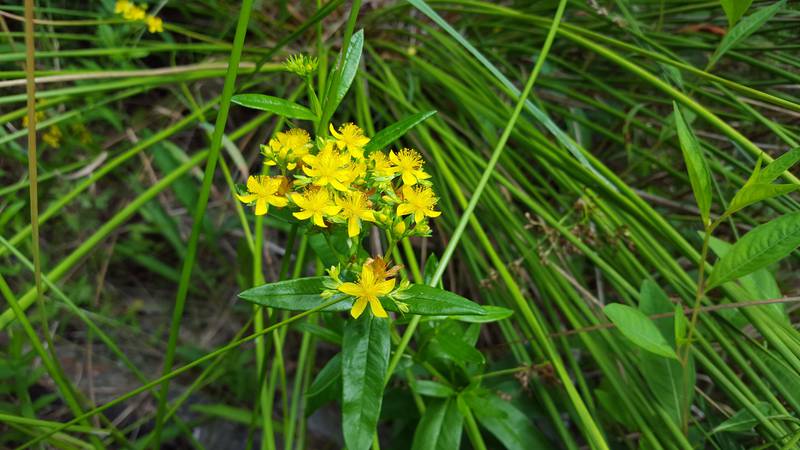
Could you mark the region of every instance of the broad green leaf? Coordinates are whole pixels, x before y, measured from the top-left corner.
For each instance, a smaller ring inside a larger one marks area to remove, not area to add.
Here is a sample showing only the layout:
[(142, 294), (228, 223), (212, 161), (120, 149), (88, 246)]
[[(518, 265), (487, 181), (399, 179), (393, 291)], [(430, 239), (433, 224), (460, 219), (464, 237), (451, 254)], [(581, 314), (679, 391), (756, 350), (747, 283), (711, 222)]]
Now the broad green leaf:
[(276, 97), (260, 94), (240, 94), (232, 97), (231, 101), (236, 104), (250, 108), (274, 113), (274, 114), (289, 118), (313, 121), (317, 119), (316, 115), (309, 109), (296, 103)]
[[(758, 423), (758, 420), (749, 409), (744, 408), (713, 429), (712, 434), (724, 431), (731, 432), (739, 432), (748, 431), (755, 427)], [(761, 401), (754, 404), (752, 406), (766, 416), (772, 415), (773, 411), (772, 407), (769, 403)]]
[(691, 186), (702, 217), (704, 227), (709, 224), (712, 189), (710, 172), (705, 159), (703, 155), (703, 151), (694, 133), (685, 119), (678, 104), (673, 101), (676, 129), (680, 143), (681, 148), (688, 173)]
[(775, 180), (799, 161), (800, 161), (800, 147), (798, 147), (786, 152), (774, 160), (760, 171), (758, 178), (758, 181), (762, 183), (769, 183)]
[(479, 424), (491, 432), (503, 445), (507, 450), (527, 450), (548, 449), (552, 447), (535, 424), (530, 421), (527, 415), (522, 412), (511, 403), (484, 389), (475, 389), (461, 396), (470, 408)]
[(731, 214), (753, 204), (758, 202), (790, 193), (798, 189), (800, 186), (787, 184), (773, 184), (757, 182), (750, 184), (748, 183), (739, 190), (731, 201), (728, 207), (728, 213)]
[[(639, 354), (639, 366), (646, 382), (658, 402), (678, 426), (682, 423), (681, 417), (683, 409), (684, 385), (684, 369), (678, 360), (666, 358), (647, 352)], [(675, 307), (664, 292), (656, 283), (650, 280), (645, 280), (641, 286), (639, 310), (646, 316), (677, 311)], [(676, 344), (676, 320), (683, 321), (682, 309), (680, 316), (656, 319), (652, 321), (666, 341), (674, 348)], [(688, 372), (691, 376), (690, 384), (694, 386), (694, 365), (689, 365)]]
[[(452, 292), (443, 289), (417, 284), (412, 284), (409, 288), (396, 294), (395, 298), (408, 306), (408, 313), (422, 315), (469, 315), (484, 316), (486, 312), (483, 307)], [(390, 301), (384, 301), (382, 298), (382, 304), (388, 309), (397, 310), (396, 306)]]
[[(240, 298), (247, 301), (272, 308), (294, 311), (306, 311), (317, 307), (326, 301), (319, 294), (325, 289), (324, 282), (329, 277), (308, 277), (271, 283), (249, 289), (239, 294)], [(481, 306), (451, 292), (427, 286), (413, 284), (407, 289), (398, 293), (394, 296), (406, 306), (408, 314), (445, 316), (454, 315), (485, 315), (486, 311)], [(324, 309), (324, 311), (347, 311), (352, 307), (353, 299), (342, 296), (343, 300)], [(384, 297), (380, 300), (385, 309), (396, 312), (401, 312), (393, 300)]]
[(334, 357), (330, 359), (317, 375), (307, 390), (305, 395), (311, 397), (319, 395), (324, 391), (341, 379), (342, 373), (341, 367), (342, 361), (342, 354), (338, 353)]
[(363, 29), (353, 34), (350, 41), (341, 71), (341, 75), (335, 91), (335, 102), (332, 107), (331, 111), (335, 111), (348, 91), (358, 71), (361, 58), (364, 41), (364, 34)]
[(444, 384), (435, 381), (427, 380), (415, 380), (412, 385), (413, 390), (421, 395), (432, 397), (447, 398), (455, 395), (456, 393), (452, 388)]
[(381, 130), (372, 137), (370, 141), (364, 148), (366, 152), (382, 149), (390, 145), (390, 144), (404, 135), (411, 129), (436, 113), (436, 111), (432, 110), (411, 115)]
[(758, 226), (746, 234), (733, 245), (730, 250), (715, 263), (707, 284), (707, 289), (711, 289), (726, 282), (731, 281), (756, 271), (780, 260), (789, 254), (800, 245), (800, 211), (784, 215), (764, 224)]
[(752, 3), (752, 0), (720, 0), (720, 2), (728, 20), (729, 27), (733, 27), (744, 14)]
[(714, 66), (719, 59), (728, 51), (737, 45), (759, 29), (765, 23), (771, 19), (785, 4), (785, 0), (781, 0), (759, 10), (743, 19), (737, 24), (728, 30), (714, 53), (708, 61), (707, 70)]
[(651, 319), (650, 319), (639, 310), (623, 304), (616, 303), (607, 305), (604, 309), (604, 312), (621, 333), (635, 344), (645, 350), (654, 354), (669, 358), (677, 359), (675, 352), (670, 344), (669, 344)]
[[(642, 284), (640, 291), (639, 309), (644, 315), (649, 316), (662, 313), (673, 312), (673, 305), (664, 291), (652, 280), (646, 279)], [(668, 343), (674, 343), (675, 339), (673, 317), (667, 317), (652, 320)]]
[(366, 450), (370, 448), (377, 425), (383, 398), (384, 378), (387, 369), (390, 350), (389, 323), (387, 319), (374, 318), (368, 314), (364, 314), (359, 319), (349, 320), (345, 326), (342, 350), (342, 429), (346, 445), (349, 450)]
[(459, 412), (456, 399), (452, 397), (427, 403), (425, 413), (419, 422), (415, 431), (411, 450), (459, 450), (463, 425), (463, 415)]
[(790, 404), (796, 405), (800, 404), (800, 380), (795, 371), (788, 367), (773, 354), (764, 354), (761, 358), (770, 370), (781, 383), (780, 387)]
[[(781, 298), (782, 294), (772, 273), (766, 267), (755, 271), (740, 278), (738, 280), (741, 285), (748, 293), (752, 299), (774, 299)], [(712, 236), (709, 242), (709, 245), (713, 252), (720, 258), (724, 257), (730, 250), (733, 245)], [(757, 308), (762, 308), (775, 316), (781, 322), (788, 323), (789, 319), (783, 303), (765, 305)], [(745, 319), (738, 310), (729, 310), (723, 314), (728, 314), (728, 318), (735, 326), (742, 326), (748, 322)]]

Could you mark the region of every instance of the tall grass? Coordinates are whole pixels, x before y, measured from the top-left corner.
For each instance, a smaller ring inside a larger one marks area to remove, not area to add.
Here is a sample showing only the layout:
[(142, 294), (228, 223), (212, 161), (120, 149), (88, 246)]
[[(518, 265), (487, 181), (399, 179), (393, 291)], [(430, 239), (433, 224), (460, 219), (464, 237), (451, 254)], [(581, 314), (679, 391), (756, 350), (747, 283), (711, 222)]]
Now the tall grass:
[[(511, 308), (515, 315), (483, 326), (459, 325), (486, 361), (478, 371), (458, 373), (431, 356), (431, 335), (442, 332), (437, 322), (418, 316), (395, 321), (382, 415), (373, 448), (408, 448), (437, 410), (441, 424), (441, 448), (471, 448), (793, 448), (800, 440), (800, 339), (795, 328), (796, 254), (741, 283), (729, 283), (705, 296), (699, 272), (756, 225), (799, 209), (796, 193), (775, 198), (720, 221), (714, 238), (705, 238), (674, 126), (673, 101), (683, 110), (707, 160), (713, 184), (712, 220), (720, 217), (759, 159), (767, 163), (799, 145), (796, 8), (791, 2), (713, 62), (729, 24), (719, 2), (513, 2), (412, 0), (408, 2), (174, 2), (149, 5), (164, 21), (165, 32), (153, 34), (114, 15), (112, 1), (90, 6), (54, 1), (1, 6), (0, 137), (0, 291), (8, 305), (0, 315), (0, 448), (324, 448), (341, 446), (336, 379), (325, 380), (325, 369), (342, 340), (342, 317), (249, 308), (233, 299), (239, 291), (268, 282), (322, 273), (322, 258), (312, 239), (275, 217), (253, 218), (232, 195), (250, 170), (259, 171), (259, 145), (288, 124), (284, 118), (230, 106), (234, 92), (260, 92), (304, 102), (311, 88), (283, 71), (280, 61), (299, 51), (319, 57), (321, 77), (313, 88), (322, 97), (339, 75), (337, 56), (361, 27), (366, 35), (361, 69), (340, 108), (325, 109), (315, 133), (327, 133), (327, 122), (357, 121), (370, 135), (416, 112), (438, 111), (395, 144), (422, 150), (444, 211), (431, 238), (406, 240), (390, 251), (415, 282), (443, 286), (482, 304)], [(615, 302), (647, 310), (662, 331), (689, 318), (688, 356), (678, 366), (651, 359), (608, 320), (602, 308)], [(459, 421), (451, 427), (449, 411), (441, 385), (451, 391)], [(666, 304), (652, 305), (648, 282), (664, 291)], [(103, 367), (86, 374), (88, 347)], [(744, 17), (766, 9), (772, 2), (753, 2)], [(42, 142), (56, 129), (62, 133), (56, 144)], [(800, 183), (789, 169), (781, 182)]]

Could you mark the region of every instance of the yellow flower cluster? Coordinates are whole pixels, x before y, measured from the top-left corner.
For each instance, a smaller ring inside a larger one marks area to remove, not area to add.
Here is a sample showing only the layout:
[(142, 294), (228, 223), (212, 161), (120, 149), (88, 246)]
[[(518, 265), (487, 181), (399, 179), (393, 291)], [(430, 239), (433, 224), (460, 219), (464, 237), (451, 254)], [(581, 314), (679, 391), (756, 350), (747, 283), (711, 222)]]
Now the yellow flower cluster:
[(438, 200), (431, 187), (430, 175), (423, 170), (424, 161), (417, 151), (406, 148), (386, 153), (382, 150), (364, 151), (370, 140), (359, 126), (347, 122), (337, 129), (330, 125), (330, 137), (318, 137), (314, 142), (307, 131), (297, 128), (277, 133), (262, 149), (267, 174), (250, 176), (244, 189), (236, 196), (241, 202), (254, 205), (256, 215), (267, 214), (270, 205), (277, 208), (290, 207), (294, 218), (302, 222), (309, 221), (312, 226), (328, 230), (332, 226), (346, 226), (348, 237), (353, 238), (361, 235), (365, 222), (370, 222), (385, 230), (388, 238), (393, 242), (410, 235), (424, 236), (431, 232), (426, 219), (437, 217), (442, 213), (434, 209)]
[(114, 14), (120, 14), (126, 20), (134, 22), (145, 22), (150, 33), (156, 33), (163, 32), (163, 22), (161, 18), (146, 13), (147, 8), (147, 4), (141, 4), (137, 6), (134, 2), (127, 0), (116, 0)]

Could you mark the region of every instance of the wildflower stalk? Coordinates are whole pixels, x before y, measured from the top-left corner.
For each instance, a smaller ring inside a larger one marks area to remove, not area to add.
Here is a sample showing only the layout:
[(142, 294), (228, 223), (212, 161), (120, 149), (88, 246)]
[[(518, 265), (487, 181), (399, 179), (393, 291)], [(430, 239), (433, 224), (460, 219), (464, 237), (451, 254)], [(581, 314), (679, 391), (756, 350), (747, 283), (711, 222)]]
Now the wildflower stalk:
[[(221, 148), (222, 139), (233, 92), (251, 9), (252, 0), (244, 0), (242, 4), (229, 62), (228, 71), (225, 78), (220, 106), (210, 147), (202, 185), (194, 212), (192, 230), (189, 240), (179, 283), (171, 324), (164, 364), (163, 374), (169, 372), (172, 368), (180, 325), (196, 256), (199, 237), (214, 175)], [(168, 380), (161, 386), (160, 395), (156, 419), (153, 446), (159, 447), (164, 414), (166, 410), (166, 405), (169, 386)]]

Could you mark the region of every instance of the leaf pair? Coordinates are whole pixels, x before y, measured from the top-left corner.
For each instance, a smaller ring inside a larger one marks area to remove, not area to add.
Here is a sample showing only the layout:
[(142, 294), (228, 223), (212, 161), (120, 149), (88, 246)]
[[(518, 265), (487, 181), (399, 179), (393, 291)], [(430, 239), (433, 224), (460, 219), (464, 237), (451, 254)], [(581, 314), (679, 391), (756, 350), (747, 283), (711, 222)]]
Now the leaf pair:
[[(324, 283), (329, 277), (308, 277), (271, 283), (249, 289), (239, 294), (242, 299), (263, 306), (292, 311), (306, 311), (320, 306), (325, 301), (320, 295), (325, 289)], [(481, 306), (454, 293), (441, 289), (418, 284), (414, 284), (397, 294), (397, 299), (407, 306), (405, 313), (429, 316), (472, 315), (481, 316), (487, 314)], [(323, 310), (328, 312), (347, 311), (352, 307), (352, 299), (345, 299), (342, 294), (342, 301), (330, 306)], [(381, 303), (388, 311), (400, 312), (397, 305), (392, 299), (382, 298)]]
[(777, 178), (800, 160), (800, 146), (785, 153), (762, 169), (762, 157), (759, 158), (750, 177), (745, 184), (736, 194), (731, 201), (725, 214), (730, 215), (748, 206), (758, 202), (793, 192), (800, 187), (793, 184), (772, 184)]

